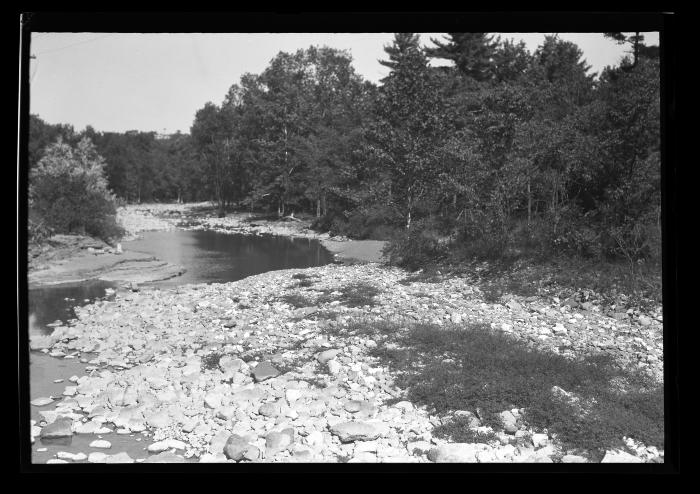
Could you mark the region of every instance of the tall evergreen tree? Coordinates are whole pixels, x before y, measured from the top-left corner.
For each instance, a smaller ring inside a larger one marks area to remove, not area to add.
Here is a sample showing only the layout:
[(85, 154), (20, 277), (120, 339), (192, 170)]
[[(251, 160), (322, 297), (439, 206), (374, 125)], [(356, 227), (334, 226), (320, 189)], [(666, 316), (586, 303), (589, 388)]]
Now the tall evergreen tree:
[(624, 44), (628, 43), (632, 46), (633, 60), (630, 68), (636, 67), (640, 55), (640, 51), (644, 46), (644, 36), (639, 32), (627, 35), (621, 32), (607, 32), (602, 34), (606, 37), (614, 40), (619, 44)]
[[(379, 60), (380, 64), (391, 69), (393, 72), (403, 61), (422, 51), (419, 45), (419, 35), (416, 33), (395, 33), (394, 39), (392, 44), (384, 46), (384, 50), (389, 56), (389, 60)], [(385, 82), (386, 78), (381, 81)]]
[(453, 61), (458, 70), (465, 75), (479, 81), (489, 80), (493, 75), (493, 58), (498, 42), (486, 33), (447, 33), (447, 38), (443, 41), (430, 38), (436, 47), (425, 49), (428, 57), (446, 59)]
[(532, 62), (532, 56), (522, 40), (517, 44), (510, 40), (506, 40), (499, 43), (493, 55), (494, 65), (494, 77), (497, 82), (511, 82), (520, 79), (525, 73)]

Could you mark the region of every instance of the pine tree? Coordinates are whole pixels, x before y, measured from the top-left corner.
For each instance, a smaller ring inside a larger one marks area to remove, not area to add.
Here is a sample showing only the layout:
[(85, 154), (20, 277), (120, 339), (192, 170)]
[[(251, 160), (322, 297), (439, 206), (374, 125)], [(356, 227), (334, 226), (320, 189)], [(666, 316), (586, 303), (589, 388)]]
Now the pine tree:
[(605, 37), (615, 40), (619, 44), (623, 44), (628, 43), (632, 45), (633, 49), (633, 61), (630, 68), (636, 67), (640, 54), (640, 48), (644, 47), (644, 36), (637, 32), (628, 36), (627, 36), (621, 32), (606, 32), (608, 33), (603, 33)]
[(389, 56), (389, 60), (379, 60), (379, 63), (384, 66), (389, 67), (393, 72), (407, 58), (421, 52), (421, 49), (419, 45), (419, 35), (416, 33), (396, 33), (392, 44), (384, 46), (384, 50)]
[(459, 71), (465, 75), (479, 81), (489, 80), (493, 75), (493, 59), (498, 40), (494, 41), (492, 36), (487, 35), (487, 33), (447, 33), (448, 35), (444, 42), (430, 38), (437, 47), (431, 48), (426, 48), (426, 54), (430, 57), (452, 60)]

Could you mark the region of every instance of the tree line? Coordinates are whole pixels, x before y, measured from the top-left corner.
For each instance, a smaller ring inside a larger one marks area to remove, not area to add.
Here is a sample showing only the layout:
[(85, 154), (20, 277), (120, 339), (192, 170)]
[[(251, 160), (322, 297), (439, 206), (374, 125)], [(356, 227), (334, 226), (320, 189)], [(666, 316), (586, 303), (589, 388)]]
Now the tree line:
[[(261, 74), (245, 74), (231, 87), (220, 104), (208, 103), (196, 113), (190, 132), (161, 138), (152, 132), (98, 133), (89, 127), (77, 136), (69, 126), (51, 126), (32, 116), (29, 158), (35, 165), (58, 135), (75, 144), (87, 136), (105, 161), (103, 170), (110, 189), (124, 201), (216, 201), (220, 216), (233, 209), (314, 215), (316, 228), (357, 238), (393, 239), (391, 252), (408, 264), (457, 252), (472, 256), (492, 256), (514, 251), (567, 252), (590, 257), (623, 258), (636, 263), (660, 254), (660, 82), (658, 46), (647, 46), (639, 33), (604, 33), (611, 39), (630, 46), (630, 55), (595, 77), (576, 44), (549, 35), (533, 53), (525, 45), (482, 33), (448, 33), (431, 47), (420, 46), (418, 33), (396, 33), (381, 62), (390, 72), (378, 85), (365, 80), (355, 72), (349, 52), (321, 46), (278, 54)], [(430, 60), (448, 61), (448, 65), (432, 66)]]

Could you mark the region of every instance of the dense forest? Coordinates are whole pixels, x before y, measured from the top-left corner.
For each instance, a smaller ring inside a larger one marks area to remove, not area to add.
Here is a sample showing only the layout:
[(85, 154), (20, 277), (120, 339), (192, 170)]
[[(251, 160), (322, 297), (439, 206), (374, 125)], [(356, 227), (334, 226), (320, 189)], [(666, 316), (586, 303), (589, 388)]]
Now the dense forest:
[[(354, 70), (350, 53), (326, 47), (312, 47), (292, 53), (280, 52), (261, 74), (245, 74), (229, 90), (220, 104), (208, 103), (195, 114), (189, 134), (160, 136), (153, 132), (100, 133), (90, 127), (78, 133), (71, 126), (46, 124), (37, 116), (30, 116), (30, 222), (40, 216), (31, 212), (40, 195), (32, 194), (41, 169), (58, 153), (98, 154), (107, 188), (124, 202), (214, 200), (221, 215), (237, 210), (316, 216), (315, 229), (357, 238), (392, 239), (391, 251), (409, 266), (446, 256), (492, 257), (512, 253), (564, 253), (599, 259), (624, 259), (633, 264), (658, 259), (660, 250), (660, 79), (658, 46), (647, 46), (639, 33), (604, 33), (608, 37), (629, 46), (629, 54), (619, 64), (592, 75), (578, 46), (551, 35), (532, 53), (524, 46), (483, 33), (448, 33), (429, 48), (420, 46), (417, 33), (396, 33), (381, 62), (390, 72), (378, 85), (365, 80)], [(450, 61), (450, 65), (430, 66), (431, 59)], [(66, 223), (54, 231), (73, 228)]]

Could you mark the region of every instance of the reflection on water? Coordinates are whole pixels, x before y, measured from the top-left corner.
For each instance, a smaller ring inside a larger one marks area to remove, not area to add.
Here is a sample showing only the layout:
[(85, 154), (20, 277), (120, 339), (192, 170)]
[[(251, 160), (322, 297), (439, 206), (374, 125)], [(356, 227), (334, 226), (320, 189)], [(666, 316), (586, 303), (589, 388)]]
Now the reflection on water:
[[(187, 271), (181, 276), (155, 284), (164, 288), (190, 283), (229, 282), (273, 270), (318, 266), (333, 263), (333, 255), (316, 240), (306, 239), (294, 239), (278, 236), (258, 236), (234, 234), (224, 234), (211, 231), (171, 231), (167, 232), (146, 232), (141, 239), (123, 243), (124, 248), (147, 253), (165, 261), (185, 267)], [(54, 328), (45, 326), (58, 320), (64, 322), (75, 317), (73, 307), (80, 306), (105, 297), (107, 288), (115, 288), (117, 283), (101, 281), (91, 281), (79, 283), (65, 284), (29, 289), (29, 334), (50, 334)]]
[[(174, 286), (187, 283), (228, 282), (272, 270), (318, 266), (331, 263), (334, 257), (316, 240), (298, 239), (294, 240), (283, 237), (230, 235), (207, 231), (174, 231), (170, 232), (147, 232), (141, 239), (123, 244), (126, 249), (145, 252), (165, 261), (183, 266), (188, 270), (184, 275), (156, 284), (160, 286)], [(75, 317), (74, 308), (105, 297), (107, 288), (117, 288), (114, 282), (91, 281), (78, 284), (67, 284), (33, 289), (29, 291), (29, 333), (50, 334), (54, 328), (45, 326), (57, 320), (64, 322)], [(35, 351), (30, 354), (30, 395), (32, 399), (41, 396), (61, 396), (70, 375), (85, 375), (85, 365), (76, 359), (57, 359)], [(32, 463), (44, 463), (59, 451), (78, 452), (90, 452), (89, 443), (95, 438), (90, 434), (73, 436), (69, 441), (49, 444), (39, 441), (32, 447)], [(147, 441), (140, 442), (140, 434), (119, 435), (109, 434), (113, 452), (125, 451), (133, 458), (145, 458), (149, 455), (145, 448)], [(40, 421), (39, 410), (54, 410), (55, 403), (41, 407), (31, 407), (31, 419)], [(65, 380), (55, 384), (56, 377)]]
[(29, 334), (50, 334), (53, 329), (45, 326), (57, 320), (64, 322), (75, 317), (73, 307), (82, 306), (106, 296), (106, 288), (115, 287), (115, 283), (100, 281), (92, 281), (79, 284), (66, 284), (30, 289), (28, 294), (29, 322)]
[(160, 286), (173, 286), (189, 283), (228, 282), (239, 280), (245, 277), (273, 270), (318, 266), (333, 263), (333, 255), (316, 240), (308, 239), (294, 239), (278, 236), (258, 236), (235, 234), (224, 234), (211, 231), (172, 231), (168, 232), (148, 232), (143, 234), (143, 238), (123, 244), (126, 249), (148, 253), (171, 263), (183, 266), (187, 270), (184, 275), (156, 284)]

